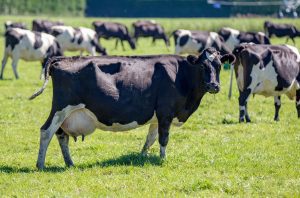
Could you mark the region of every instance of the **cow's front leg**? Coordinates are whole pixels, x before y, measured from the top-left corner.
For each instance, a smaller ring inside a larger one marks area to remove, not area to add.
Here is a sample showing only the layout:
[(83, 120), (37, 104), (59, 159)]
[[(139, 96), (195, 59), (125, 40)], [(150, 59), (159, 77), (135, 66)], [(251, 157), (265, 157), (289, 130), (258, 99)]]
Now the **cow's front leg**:
[(74, 164), (71, 158), (69, 151), (69, 135), (68, 135), (60, 128), (56, 133), (57, 138), (59, 142), (59, 143), (62, 153), (66, 166), (71, 167), (69, 166), (74, 166)]
[(116, 50), (118, 45), (119, 40), (120, 39), (116, 39), (115, 48)]
[(274, 100), (275, 112), (274, 120), (277, 121), (279, 121), (279, 112), (281, 105), (281, 97), (279, 96), (274, 96)]
[(157, 137), (158, 131), (158, 124), (151, 124), (149, 127), (148, 135), (147, 136), (146, 141), (142, 150), (141, 154), (144, 156), (146, 156), (148, 152), (148, 150), (154, 143)]
[(2, 60), (2, 66), (1, 70), (0, 79), (3, 79), (3, 74), (5, 67), (5, 66), (7, 62), (8, 56), (5, 52), (3, 59)]
[(14, 58), (12, 61), (12, 66), (14, 74), (16, 79), (20, 78), (19, 77), (17, 70), (18, 58)]
[(250, 118), (248, 114), (247, 104), (249, 96), (250, 96), (251, 92), (248, 88), (247, 90), (246, 90), (242, 92), (240, 92), (239, 101), (239, 109), (240, 113), (239, 118), (239, 122), (244, 122), (246, 118), (246, 122), (251, 122)]
[(159, 138), (160, 150), (160, 157), (162, 158), (166, 158), (166, 148), (168, 143), (169, 137), (169, 131), (172, 119), (166, 118), (164, 118), (159, 120), (158, 129)]
[(300, 117), (300, 89), (298, 90), (296, 90), (296, 106), (298, 117), (299, 119)]
[(122, 39), (121, 42), (121, 43), (123, 51), (125, 51), (125, 49), (124, 44)]

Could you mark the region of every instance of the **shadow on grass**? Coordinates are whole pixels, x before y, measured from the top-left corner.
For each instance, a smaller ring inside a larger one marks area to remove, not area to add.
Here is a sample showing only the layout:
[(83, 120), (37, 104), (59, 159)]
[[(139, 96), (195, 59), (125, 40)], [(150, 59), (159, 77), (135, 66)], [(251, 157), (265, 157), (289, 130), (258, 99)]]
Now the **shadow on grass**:
[[(155, 165), (153, 166), (158, 166), (162, 165), (163, 161), (160, 157), (156, 156), (143, 156), (139, 153), (131, 153), (129, 154), (120, 156), (120, 157), (110, 159), (99, 162), (97, 162), (89, 164), (84, 164), (76, 166), (74, 167), (83, 170), (90, 168), (99, 167), (121, 166), (143, 166), (146, 164)], [(47, 166), (42, 170), (38, 170), (37, 168), (21, 167), (23, 168), (13, 167), (15, 166), (0, 165), (0, 173), (29, 173), (42, 172), (59, 173), (64, 172), (73, 167), (67, 168), (69, 167), (51, 166)]]
[(86, 165), (78, 166), (77, 167), (81, 169), (90, 168), (98, 166), (102, 167), (119, 166), (143, 166), (146, 164), (155, 165), (153, 166), (158, 166), (162, 165), (163, 161), (160, 157), (156, 156), (143, 156), (139, 153), (131, 153), (129, 154), (123, 155), (119, 157), (106, 160), (99, 162), (94, 163)]
[(10, 166), (4, 165), (0, 165), (0, 173), (26, 173), (43, 172), (47, 172), (58, 173), (63, 172), (68, 169), (67, 167), (51, 166), (47, 167), (42, 170), (39, 170), (36, 168), (23, 167), (21, 168)]

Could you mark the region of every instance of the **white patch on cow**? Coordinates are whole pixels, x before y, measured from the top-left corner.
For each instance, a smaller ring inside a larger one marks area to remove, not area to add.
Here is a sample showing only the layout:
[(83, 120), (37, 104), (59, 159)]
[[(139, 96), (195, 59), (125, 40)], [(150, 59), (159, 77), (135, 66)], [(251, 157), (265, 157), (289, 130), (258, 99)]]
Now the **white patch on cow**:
[(240, 91), (243, 91), (244, 89), (244, 74), (243, 65), (239, 65), (238, 68), (238, 69), (237, 84)]
[(246, 111), (246, 110), (245, 106), (239, 106), (239, 110), (242, 111), (242, 110), (245, 111)]
[(300, 104), (300, 100), (298, 101), (296, 101), (296, 105), (299, 106)]
[(295, 97), (296, 91), (299, 87), (299, 83), (294, 79), (291, 84), (290, 87), (284, 89), (280, 91), (276, 91), (275, 89), (278, 84), (277, 77), (278, 74), (276, 72), (273, 65), (273, 61), (270, 61), (266, 66), (261, 69), (259, 67), (261, 63), (254, 65), (253, 66), (252, 70), (250, 75), (252, 79), (248, 89), (250, 89), (252, 94), (258, 94), (262, 95), (266, 97), (273, 96), (278, 96), (282, 94), (286, 94), (291, 100)]
[(259, 34), (261, 36), (265, 36), (265, 33), (261, 32), (257, 32), (257, 34)]
[(300, 62), (300, 55), (298, 49), (296, 47), (285, 44), (285, 46), (292, 50), (296, 55), (297, 56), (297, 60), (295, 61)]
[(165, 158), (166, 156), (166, 146), (160, 146), (160, 156), (161, 158)]
[(277, 106), (280, 106), (281, 104), (281, 100), (277, 97), (279, 96), (274, 96), (274, 101)]
[(95, 38), (96, 34), (97, 33), (93, 30), (88, 28), (80, 27), (79, 29), (82, 34), (83, 38), (82, 42), (79, 45), (76, 38), (75, 42), (71, 42), (74, 37), (75, 33), (75, 29), (73, 27), (69, 26), (65, 26), (59, 25), (61, 26), (54, 26), (53, 25), (52, 30), (62, 31), (63, 32), (56, 37), (59, 43), (63, 50), (64, 51), (86, 51), (93, 55), (96, 55), (95, 47), (91, 44), (91, 41)]
[(209, 32), (209, 36), (206, 42), (205, 47), (206, 48), (211, 47), (215, 41), (219, 40), (219, 35), (215, 32)]
[[(175, 54), (179, 55), (180, 54), (194, 54), (198, 55), (199, 53), (199, 51), (197, 51), (203, 47), (202, 43), (198, 43), (195, 39), (193, 39), (191, 31), (187, 30), (180, 29), (179, 31), (178, 29), (178, 37), (176, 43), (178, 44), (175, 47)], [(189, 37), (187, 42), (186, 42), (184, 46), (180, 46), (179, 44), (181, 37), (182, 37), (187, 35)]]
[(211, 62), (215, 59), (218, 54), (217, 53), (217, 52), (211, 54), (206, 51), (205, 53), (208, 60)]
[(240, 31), (230, 28), (226, 27), (224, 28), (222, 28), (230, 32), (230, 34), (229, 38), (225, 41), (225, 44), (232, 52), (234, 48), (239, 44), (240, 44), (240, 41), (238, 40), (238, 36), (240, 33)]

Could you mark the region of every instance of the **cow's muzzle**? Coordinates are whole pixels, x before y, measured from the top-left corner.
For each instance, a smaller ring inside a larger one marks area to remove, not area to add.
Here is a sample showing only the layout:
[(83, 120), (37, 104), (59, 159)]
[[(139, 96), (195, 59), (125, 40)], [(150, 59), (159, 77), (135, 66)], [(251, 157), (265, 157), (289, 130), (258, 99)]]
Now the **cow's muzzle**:
[(220, 86), (216, 83), (208, 83), (208, 85), (207, 83), (205, 87), (207, 91), (208, 92), (212, 94), (215, 94), (219, 92), (220, 90)]

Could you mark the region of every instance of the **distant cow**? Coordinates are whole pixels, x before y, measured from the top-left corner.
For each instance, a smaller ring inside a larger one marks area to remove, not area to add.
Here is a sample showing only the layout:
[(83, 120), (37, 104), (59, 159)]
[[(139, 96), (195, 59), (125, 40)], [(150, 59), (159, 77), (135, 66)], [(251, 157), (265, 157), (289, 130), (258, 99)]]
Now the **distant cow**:
[(5, 26), (5, 30), (7, 30), (9, 28), (14, 28), (27, 29), (26, 24), (17, 22), (6, 21), (4, 25)]
[(17, 70), (17, 64), (20, 58), (27, 61), (41, 61), (44, 69), (46, 61), (50, 58), (56, 56), (62, 56), (63, 54), (59, 45), (55, 38), (51, 35), (44, 33), (34, 32), (18, 28), (9, 28), (5, 34), (5, 47), (4, 56), (2, 62), (2, 66), (0, 78), (3, 79), (3, 74), (5, 66), (7, 62), (8, 57), (12, 57), (12, 66), (15, 76), (18, 80), (19, 76)]
[(174, 55), (139, 56), (129, 57), (106, 56), (100, 57), (87, 57), (55, 58), (48, 62), (45, 81), (43, 87), (30, 98), (31, 100), (42, 93), (46, 86), (50, 75), (52, 76), (53, 90), (53, 99), (51, 112), (46, 122), (41, 128), (40, 147), (37, 164), (38, 169), (44, 168), (45, 157), (48, 145), (54, 134), (56, 134), (67, 166), (73, 165), (69, 152), (68, 142), (70, 136), (76, 137), (90, 134), (97, 128), (110, 131), (127, 131), (150, 123), (149, 132), (141, 154), (145, 155), (158, 136), (160, 147), (160, 156), (164, 158), (169, 136), (170, 124), (180, 125), (187, 121), (191, 114), (196, 111), (205, 93), (218, 93), (220, 88), (219, 79), (221, 64), (228, 60), (232, 62), (235, 58), (230, 54), (222, 56), (213, 48), (208, 48), (199, 56), (188, 56), (187, 58)]
[(267, 36), (271, 38), (274, 34), (277, 37), (287, 37), (286, 39), (286, 43), (287, 43), (289, 38), (291, 38), (295, 46), (295, 42), (294, 38), (298, 36), (300, 36), (300, 32), (299, 31), (294, 25), (286, 24), (275, 24), (271, 22), (267, 21), (264, 24), (264, 29)]
[(224, 41), (226, 46), (232, 51), (236, 46), (242, 43), (246, 43), (265, 44), (270, 44), (270, 41), (268, 37), (262, 32), (244, 32), (230, 28), (226, 27), (224, 27), (219, 30), (218, 34), (222, 37)]
[(60, 25), (64, 25), (64, 23), (59, 21), (40, 20), (33, 20), (32, 23), (32, 29), (33, 31), (49, 33), (50, 35), (51, 31), (51, 28), (54, 26)]
[(125, 50), (123, 42), (124, 40), (128, 42), (131, 48), (131, 49), (135, 49), (136, 47), (134, 39), (130, 36), (128, 29), (125, 25), (118, 23), (111, 22), (107, 22), (95, 21), (93, 24), (95, 31), (96, 31), (99, 38), (109, 39), (112, 38), (116, 38), (116, 43), (115, 47), (116, 49), (119, 41), (120, 39), (123, 50)]
[(158, 25), (155, 21), (151, 21), (147, 20), (143, 21), (140, 20), (133, 23), (134, 33), (134, 37), (137, 43), (138, 38), (141, 37), (152, 37), (153, 39), (153, 43), (155, 43), (155, 40), (158, 39), (163, 39), (166, 45), (166, 46), (170, 46), (169, 38), (167, 36), (165, 32), (163, 27), (159, 24)]
[(51, 34), (56, 37), (56, 38), (63, 50), (64, 51), (80, 51), (80, 52), (82, 56), (83, 51), (88, 51), (91, 55), (95, 56), (97, 52), (103, 55), (106, 55), (106, 49), (104, 48), (100, 45), (95, 31), (91, 29), (82, 27), (76, 28), (74, 28), (70, 26), (54, 26), (53, 25)]
[(285, 93), (292, 100), (296, 95), (296, 104), (298, 116), (300, 118), (300, 88), (299, 84), (300, 78), (300, 56), (298, 50), (294, 47), (287, 45), (266, 45), (246, 44), (242, 44), (235, 48), (233, 52), (237, 58), (234, 66), (238, 88), (240, 93), (239, 98), (239, 102), (240, 114), (239, 121), (243, 123), (246, 118), (246, 122), (250, 122), (250, 118), (248, 114), (247, 103), (251, 94), (257, 94), (265, 96), (274, 96), (275, 104), (275, 113), (274, 120), (279, 121), (279, 110), (281, 106), (280, 96)]
[(201, 31), (196, 31), (179, 29), (173, 32), (174, 39), (175, 43), (175, 54), (178, 54), (177, 55), (186, 53), (187, 54), (199, 54), (205, 49), (209, 47), (213, 47), (215, 48), (223, 54), (231, 53), (230, 52), (230, 51), (224, 44), (222, 40), (217, 33), (213, 32)]

